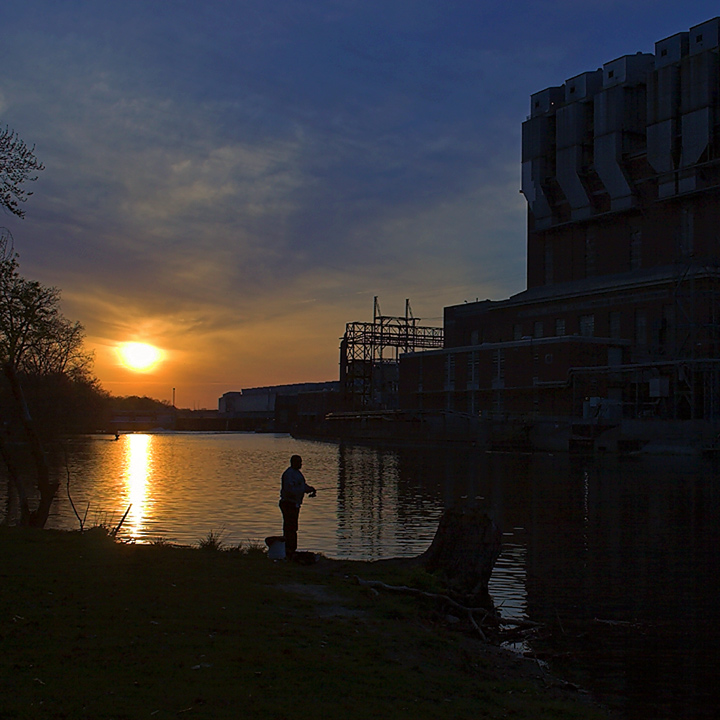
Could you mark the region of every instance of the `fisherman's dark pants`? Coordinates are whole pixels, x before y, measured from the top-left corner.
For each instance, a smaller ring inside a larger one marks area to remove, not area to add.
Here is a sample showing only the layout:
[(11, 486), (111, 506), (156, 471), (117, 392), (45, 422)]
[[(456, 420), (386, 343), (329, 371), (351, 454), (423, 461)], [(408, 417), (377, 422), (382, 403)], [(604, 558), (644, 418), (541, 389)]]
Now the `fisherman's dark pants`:
[(285, 540), (285, 545), (286, 557), (291, 557), (297, 549), (297, 536), (299, 516), (300, 509), (295, 502), (281, 500), (279, 504), (283, 517), (283, 533)]

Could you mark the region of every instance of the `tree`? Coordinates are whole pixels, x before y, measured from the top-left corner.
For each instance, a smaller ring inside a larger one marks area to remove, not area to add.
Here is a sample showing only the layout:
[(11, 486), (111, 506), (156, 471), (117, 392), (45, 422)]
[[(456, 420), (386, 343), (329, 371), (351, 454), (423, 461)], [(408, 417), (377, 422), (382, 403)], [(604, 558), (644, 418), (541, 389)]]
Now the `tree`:
[(44, 170), (44, 165), (35, 157), (35, 146), (28, 147), (15, 131), (6, 126), (4, 130), (0, 130), (0, 207), (21, 218), (25, 217), (25, 212), (21, 209), (19, 204), (25, 202), (32, 193), (26, 190), (22, 185), (26, 182), (34, 182), (37, 178), (37, 172)]
[(113, 397), (110, 401), (110, 407), (114, 413), (144, 413), (148, 414), (163, 413), (173, 410), (172, 404), (165, 400), (158, 400), (145, 396), (141, 397), (133, 395), (134, 396)]
[[(66, 391), (68, 383), (98, 390), (90, 372), (92, 356), (83, 349), (84, 331), (82, 325), (67, 320), (59, 310), (60, 294), (58, 290), (24, 278), (19, 271), (18, 258), (12, 247), (9, 233), (0, 233), (0, 366), (7, 382), (0, 411), (3, 426), (0, 432), (0, 452), (8, 470), (11, 484), (15, 487), (20, 503), (21, 523), (38, 526), (44, 526), (59, 483), (51, 480), (47, 460), (39, 432), (24, 391), (25, 384), (45, 393), (45, 405), (51, 405), (49, 393), (52, 387)], [(18, 445), (9, 442), (10, 438), (23, 441), (29, 448), (40, 498), (39, 506), (32, 511), (20, 468), (21, 464), (13, 450)]]
[(62, 373), (75, 377), (87, 376), (92, 360), (92, 355), (84, 351), (84, 329), (81, 323), (68, 321), (59, 310), (60, 293), (57, 288), (45, 286), (38, 282), (28, 280), (20, 275), (17, 255), (0, 233), (0, 362), (13, 368), (16, 373), (47, 375)]

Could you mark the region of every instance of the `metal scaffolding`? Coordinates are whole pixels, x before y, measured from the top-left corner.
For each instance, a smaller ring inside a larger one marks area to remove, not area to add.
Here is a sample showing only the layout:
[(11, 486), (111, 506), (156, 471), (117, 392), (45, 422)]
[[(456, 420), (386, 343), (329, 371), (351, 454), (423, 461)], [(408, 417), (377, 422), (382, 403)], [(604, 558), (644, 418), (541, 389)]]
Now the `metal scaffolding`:
[(340, 347), (340, 380), (345, 393), (348, 410), (373, 410), (396, 409), (398, 399), (398, 367), (400, 354), (443, 347), (443, 328), (419, 326), (419, 319), (413, 317), (410, 302), (406, 300), (405, 317), (385, 316), (381, 314), (377, 295), (374, 299), (373, 322), (348, 322)]

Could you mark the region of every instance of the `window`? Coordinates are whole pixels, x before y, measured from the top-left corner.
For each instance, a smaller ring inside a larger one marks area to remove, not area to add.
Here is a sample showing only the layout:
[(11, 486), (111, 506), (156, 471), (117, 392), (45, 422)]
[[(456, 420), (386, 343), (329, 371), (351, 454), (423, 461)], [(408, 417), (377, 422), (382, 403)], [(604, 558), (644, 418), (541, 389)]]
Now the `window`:
[(667, 48), (665, 48), (661, 50), (661, 57), (666, 57), (668, 53), (668, 52)]
[(472, 389), (478, 389), (479, 377), (480, 361), (479, 352), (471, 352), (468, 357), (468, 371), (469, 387)]
[(592, 229), (588, 229), (586, 234), (585, 243), (585, 269), (586, 277), (593, 277), (596, 273), (596, 240), (595, 231)]
[(455, 386), (455, 363), (456, 359), (454, 354), (450, 354), (446, 356), (445, 363), (445, 390), (454, 390)]
[(672, 305), (665, 305), (662, 310), (663, 318), (663, 324), (662, 322), (663, 331), (661, 337), (661, 344), (665, 347), (670, 348), (674, 346), (675, 338), (675, 307)]
[(692, 209), (688, 208), (683, 208), (681, 219), (680, 240), (680, 253), (683, 258), (693, 255), (694, 245), (694, 214)]
[(520, 324), (515, 324), (513, 327), (513, 339), (516, 340), (520, 340), (522, 337), (522, 325)]
[(608, 73), (608, 78), (611, 79), (614, 77), (614, 70), (610, 70)]
[(586, 337), (590, 337), (594, 336), (594, 314), (580, 316), (579, 321), (579, 329), (580, 335)]
[(543, 336), (543, 322), (541, 321), (535, 321), (534, 326), (534, 337), (537, 338), (542, 338)]
[(554, 273), (553, 266), (553, 246), (549, 241), (545, 243), (544, 252), (544, 284), (549, 285), (553, 284), (553, 277)]
[(635, 342), (637, 346), (643, 348), (647, 346), (647, 321), (646, 312), (643, 310), (635, 310)]
[(618, 311), (611, 311), (608, 317), (609, 333), (610, 337), (616, 339), (621, 338), (621, 313)]
[(492, 352), (493, 372), (494, 376), (493, 383), (493, 388), (504, 387), (505, 367), (505, 355), (503, 350), (496, 350)]
[(565, 318), (560, 318), (555, 320), (555, 335), (559, 337), (564, 336), (566, 333)]
[(631, 234), (630, 253), (630, 269), (635, 270), (640, 269), (642, 265), (642, 234), (641, 229), (637, 228), (632, 230)]

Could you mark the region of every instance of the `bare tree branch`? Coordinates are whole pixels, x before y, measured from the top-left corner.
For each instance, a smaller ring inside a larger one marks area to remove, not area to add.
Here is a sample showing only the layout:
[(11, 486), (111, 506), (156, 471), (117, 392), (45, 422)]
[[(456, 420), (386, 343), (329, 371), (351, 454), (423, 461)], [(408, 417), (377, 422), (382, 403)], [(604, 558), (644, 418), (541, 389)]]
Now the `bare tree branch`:
[(26, 182), (33, 182), (38, 178), (36, 173), (43, 170), (45, 166), (35, 157), (35, 146), (29, 147), (21, 139), (16, 132), (6, 126), (4, 130), (0, 130), (0, 207), (22, 219), (25, 215), (25, 211), (20, 208), (20, 203), (24, 203), (33, 194), (22, 186)]

